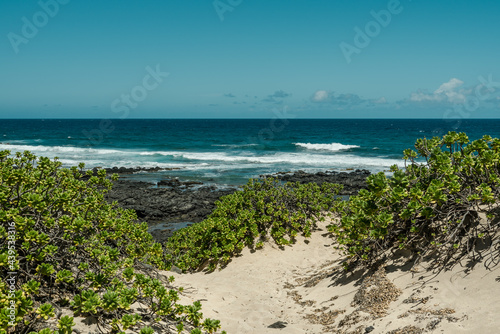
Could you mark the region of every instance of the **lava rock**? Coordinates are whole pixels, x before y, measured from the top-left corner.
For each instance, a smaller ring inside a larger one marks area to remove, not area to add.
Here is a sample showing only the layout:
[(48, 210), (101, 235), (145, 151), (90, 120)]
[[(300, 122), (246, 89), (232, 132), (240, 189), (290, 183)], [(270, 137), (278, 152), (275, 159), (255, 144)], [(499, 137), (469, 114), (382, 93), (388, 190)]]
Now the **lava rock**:
[(275, 177), (283, 181), (290, 182), (299, 182), (303, 184), (308, 183), (314, 183), (321, 185), (326, 182), (329, 183), (336, 183), (345, 186), (339, 195), (356, 195), (360, 189), (367, 189), (366, 179), (371, 173), (367, 170), (359, 170), (359, 169), (348, 173), (344, 172), (329, 171), (314, 173), (308, 173), (300, 170), (296, 172), (279, 173), (268, 175), (261, 175), (261, 177)]
[[(156, 241), (163, 242), (169, 238), (173, 232), (174, 223), (185, 222), (197, 223), (205, 219), (215, 208), (215, 202), (224, 196), (234, 193), (237, 188), (219, 189), (214, 186), (203, 186), (200, 182), (190, 181), (182, 181), (176, 178), (165, 179), (159, 182), (157, 187), (151, 183), (131, 180), (126, 178), (121, 178), (113, 183), (113, 187), (107, 194), (106, 199), (110, 202), (117, 201), (118, 205), (125, 209), (131, 209), (135, 210), (140, 221), (146, 221), (150, 227), (163, 223), (173, 223), (169, 228), (153, 230), (151, 233)], [(298, 171), (294, 173), (282, 172), (271, 175), (264, 175), (260, 177), (276, 177), (284, 181), (307, 183), (313, 182), (320, 185), (325, 182), (343, 184), (344, 188), (340, 195), (354, 195), (361, 189), (366, 188), (365, 178), (371, 173), (366, 170), (357, 170), (349, 173), (329, 171), (316, 173), (307, 173), (303, 171)], [(113, 173), (133, 173), (139, 171), (156, 171), (156, 168), (144, 169), (139, 168), (125, 169), (115, 167), (106, 171)], [(192, 185), (201, 185), (193, 189)]]
[(175, 179), (170, 179), (162, 180), (157, 183), (158, 186), (163, 187), (179, 188), (181, 187), (185, 188), (189, 188), (195, 185), (200, 185), (204, 184), (202, 182), (194, 181), (181, 181), (177, 178), (173, 178)]
[(203, 220), (212, 212), (215, 207), (215, 202), (221, 197), (233, 193), (237, 189), (217, 189), (213, 187), (204, 186), (197, 189), (180, 189), (180, 187), (158, 188), (154, 187), (151, 183), (121, 179), (114, 182), (113, 187), (106, 196), (109, 202), (117, 201), (119, 206), (125, 209), (131, 209), (135, 210), (139, 219), (147, 222), (150, 226), (166, 222), (199, 222)]

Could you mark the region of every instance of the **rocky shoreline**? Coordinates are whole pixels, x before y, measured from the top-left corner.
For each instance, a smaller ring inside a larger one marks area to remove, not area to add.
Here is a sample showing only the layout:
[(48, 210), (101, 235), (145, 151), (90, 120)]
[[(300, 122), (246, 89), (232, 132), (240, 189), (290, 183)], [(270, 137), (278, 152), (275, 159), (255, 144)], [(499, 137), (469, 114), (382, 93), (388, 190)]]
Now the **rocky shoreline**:
[(287, 182), (314, 183), (320, 185), (326, 182), (331, 183), (335, 183), (343, 185), (343, 188), (340, 195), (356, 195), (360, 189), (366, 189), (366, 179), (371, 173), (367, 170), (361, 170), (357, 169), (357, 170), (346, 172), (329, 171), (313, 173), (308, 173), (300, 170), (296, 172), (281, 172), (270, 175), (260, 175), (263, 177), (271, 176)]
[[(142, 172), (152, 173), (165, 170), (157, 168), (115, 168), (106, 169), (108, 174), (115, 173), (120, 175), (120, 179), (114, 183), (112, 190), (106, 195), (109, 202), (116, 201), (122, 208), (136, 210), (139, 220), (147, 222), (150, 227), (150, 232), (158, 242), (163, 242), (171, 236), (177, 225), (186, 226), (186, 224), (201, 222), (214, 210), (216, 201), (223, 196), (230, 194), (237, 190), (237, 187), (223, 189), (193, 181), (184, 181), (166, 176), (156, 184), (132, 180), (127, 175)], [(330, 171), (314, 173), (307, 173), (303, 171), (291, 172), (282, 172), (270, 175), (261, 175), (261, 177), (275, 177), (285, 181), (307, 183), (313, 182), (320, 185), (325, 182), (336, 183), (344, 185), (341, 195), (354, 195), (361, 189), (366, 188), (365, 178), (371, 173), (366, 170), (357, 170), (348, 172), (338, 172)]]

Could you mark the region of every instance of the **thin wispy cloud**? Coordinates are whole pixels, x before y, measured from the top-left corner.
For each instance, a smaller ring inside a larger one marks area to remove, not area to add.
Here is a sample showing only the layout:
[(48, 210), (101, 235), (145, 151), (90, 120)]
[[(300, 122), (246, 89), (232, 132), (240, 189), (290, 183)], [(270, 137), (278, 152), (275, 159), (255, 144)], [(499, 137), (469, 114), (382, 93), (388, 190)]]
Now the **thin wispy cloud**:
[(333, 91), (319, 90), (312, 95), (310, 99), (313, 103), (334, 105), (337, 106), (356, 106), (361, 105), (369, 101), (364, 99), (363, 99), (358, 94), (349, 93), (335, 94)]
[(381, 97), (381, 98), (370, 100), (371, 105), (372, 104), (383, 105), (388, 103), (385, 97)]
[(277, 104), (282, 104), (284, 99), (292, 95), (282, 90), (277, 90), (279, 91), (276, 91), (272, 94), (269, 95), (263, 99), (262, 98), (262, 102), (265, 102)]

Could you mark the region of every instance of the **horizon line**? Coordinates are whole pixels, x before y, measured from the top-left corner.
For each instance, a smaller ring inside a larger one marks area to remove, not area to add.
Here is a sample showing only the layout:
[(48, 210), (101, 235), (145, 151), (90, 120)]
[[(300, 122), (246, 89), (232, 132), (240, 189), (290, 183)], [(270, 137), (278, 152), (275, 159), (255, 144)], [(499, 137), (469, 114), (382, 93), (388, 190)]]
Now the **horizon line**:
[[(275, 118), (242, 118), (220, 117), (181, 118), (181, 117), (166, 118), (162, 117), (142, 118), (136, 118), (130, 117), (125, 119), (115, 118), (0, 118), (0, 120), (118, 120), (122, 121), (133, 120), (271, 120)], [(444, 120), (442, 121), (451, 120), (500, 120), (500, 117), (466, 118), (457, 117), (453, 118), (411, 118), (407, 117), (403, 118), (385, 117), (378, 117), (374, 118), (366, 117), (358, 117), (354, 118), (342, 117), (338, 118), (332, 117), (316, 117), (312, 118), (308, 117), (295, 117), (291, 118), (283, 118), (289, 120), (299, 119), (314, 120), (316, 119), (321, 120), (329, 119), (330, 120)]]

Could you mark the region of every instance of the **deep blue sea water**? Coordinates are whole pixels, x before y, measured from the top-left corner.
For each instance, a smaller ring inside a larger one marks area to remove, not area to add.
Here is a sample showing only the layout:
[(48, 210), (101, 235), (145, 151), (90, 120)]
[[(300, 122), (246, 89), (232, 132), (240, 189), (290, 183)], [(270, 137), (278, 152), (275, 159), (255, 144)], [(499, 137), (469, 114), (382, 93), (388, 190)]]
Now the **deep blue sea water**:
[[(373, 172), (384, 171), (394, 164), (403, 165), (402, 150), (412, 147), (417, 138), (440, 136), (451, 130), (467, 133), (472, 140), (488, 134), (494, 137), (500, 137), (500, 120), (484, 119), (447, 120), (357, 119), (295, 119), (287, 120), (273, 119), (179, 119), (77, 120), (73, 119), (55, 120), (0, 120), (0, 150), (22, 151), (29, 150), (41, 156), (57, 157), (67, 166), (84, 162), (87, 167), (175, 167), (180, 169), (163, 173), (167, 175), (222, 185), (244, 184), (250, 178), (265, 173), (302, 170), (309, 171), (367, 169)], [(135, 176), (154, 182), (162, 178), (162, 173)]]

